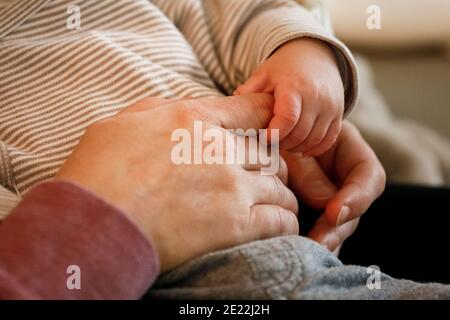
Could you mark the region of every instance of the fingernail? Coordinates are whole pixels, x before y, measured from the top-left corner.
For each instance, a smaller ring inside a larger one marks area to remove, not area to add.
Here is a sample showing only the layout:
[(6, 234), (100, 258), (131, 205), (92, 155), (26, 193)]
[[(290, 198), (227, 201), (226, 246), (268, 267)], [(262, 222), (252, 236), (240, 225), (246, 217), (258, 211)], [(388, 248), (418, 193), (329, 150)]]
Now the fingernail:
[(346, 222), (347, 222), (348, 218), (349, 218), (351, 213), (351, 209), (349, 207), (344, 205), (341, 209), (338, 215), (337, 222), (337, 226), (339, 226)]
[(335, 192), (327, 185), (324, 182), (320, 181), (314, 181), (310, 187), (310, 189), (315, 200), (327, 200), (333, 197)]

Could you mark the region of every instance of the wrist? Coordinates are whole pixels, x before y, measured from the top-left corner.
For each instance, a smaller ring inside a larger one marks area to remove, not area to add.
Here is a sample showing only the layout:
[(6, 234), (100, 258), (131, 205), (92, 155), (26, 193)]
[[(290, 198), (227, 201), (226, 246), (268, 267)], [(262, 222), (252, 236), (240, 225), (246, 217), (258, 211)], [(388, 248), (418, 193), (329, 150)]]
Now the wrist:
[(301, 50), (303, 54), (305, 52), (310, 52), (315, 55), (317, 54), (321, 57), (326, 57), (332, 60), (337, 66), (337, 62), (336, 57), (332, 48), (328, 44), (328, 43), (322, 40), (310, 37), (301, 37), (289, 41), (284, 44), (277, 49), (274, 53), (275, 53), (281, 49), (285, 50), (286, 49), (290, 49)]
[(149, 232), (146, 231), (139, 215), (135, 210), (133, 210), (131, 205), (122, 199), (126, 198), (126, 194), (118, 195), (111, 194), (110, 189), (108, 193), (104, 188), (99, 187), (95, 180), (89, 179), (78, 179), (76, 175), (72, 177), (70, 174), (62, 173), (58, 173), (54, 180), (55, 182), (59, 182), (69, 184), (74, 186), (82, 190), (87, 194), (100, 200), (119, 211), (128, 218), (129, 221), (138, 228), (147, 239), (150, 240)]

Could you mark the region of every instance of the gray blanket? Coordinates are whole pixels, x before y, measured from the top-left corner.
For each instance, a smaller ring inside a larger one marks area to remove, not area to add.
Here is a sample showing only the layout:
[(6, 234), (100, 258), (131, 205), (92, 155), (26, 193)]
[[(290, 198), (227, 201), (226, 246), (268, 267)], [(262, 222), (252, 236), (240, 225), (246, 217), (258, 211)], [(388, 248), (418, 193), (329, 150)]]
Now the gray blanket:
[(370, 268), (359, 266), (345, 266), (330, 252), (309, 239), (298, 236), (290, 236), (255, 242), (230, 249), (205, 255), (161, 276), (147, 296), (149, 298), (178, 299), (450, 299), (450, 286), (438, 284), (421, 284), (406, 280), (400, 280), (389, 277), (374, 266)]

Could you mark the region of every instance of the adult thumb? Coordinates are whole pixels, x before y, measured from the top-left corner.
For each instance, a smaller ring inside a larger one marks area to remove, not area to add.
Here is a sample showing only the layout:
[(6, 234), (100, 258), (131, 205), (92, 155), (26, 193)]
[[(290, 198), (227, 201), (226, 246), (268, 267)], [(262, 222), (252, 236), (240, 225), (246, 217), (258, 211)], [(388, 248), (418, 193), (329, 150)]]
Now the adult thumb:
[(152, 109), (153, 109), (164, 106), (164, 105), (168, 105), (178, 100), (174, 99), (165, 99), (153, 97), (146, 97), (125, 108), (118, 113), (119, 115), (123, 114), (139, 112), (146, 111)]
[(226, 129), (263, 129), (267, 127), (273, 115), (274, 100), (272, 95), (259, 93), (239, 96), (234, 96), (219, 98), (210, 98), (195, 100), (191, 100), (190, 103), (194, 103), (207, 117), (208, 121)]

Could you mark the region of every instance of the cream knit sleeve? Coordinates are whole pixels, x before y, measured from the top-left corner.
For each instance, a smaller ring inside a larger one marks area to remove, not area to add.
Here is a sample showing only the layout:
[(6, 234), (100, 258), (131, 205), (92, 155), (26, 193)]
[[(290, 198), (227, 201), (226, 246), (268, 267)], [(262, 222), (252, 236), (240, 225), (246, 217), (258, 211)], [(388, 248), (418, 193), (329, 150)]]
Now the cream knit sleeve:
[(335, 51), (345, 89), (346, 103), (346, 115), (352, 109), (356, 102), (358, 94), (357, 68), (352, 55), (348, 48), (333, 35), (326, 13), (318, 1), (304, 0), (194, 0), (152, 0), (154, 4), (158, 6), (183, 34), (214, 81), (225, 93), (230, 94), (240, 84), (250, 77), (253, 71), (280, 46), (290, 40), (302, 37), (312, 37), (326, 42)]

